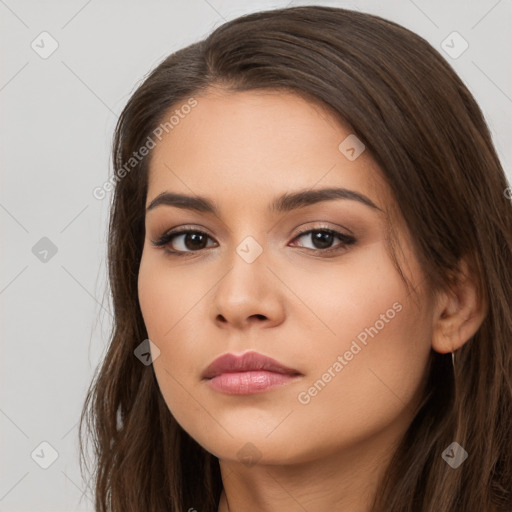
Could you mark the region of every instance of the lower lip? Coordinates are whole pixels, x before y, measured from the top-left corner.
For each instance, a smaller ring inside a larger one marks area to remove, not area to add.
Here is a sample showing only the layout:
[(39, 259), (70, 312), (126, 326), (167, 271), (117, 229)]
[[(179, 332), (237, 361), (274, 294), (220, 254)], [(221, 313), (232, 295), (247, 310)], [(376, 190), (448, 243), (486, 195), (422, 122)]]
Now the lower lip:
[(232, 372), (221, 374), (208, 380), (208, 384), (215, 390), (226, 394), (239, 395), (246, 395), (264, 392), (273, 388), (278, 387), (291, 382), (296, 379), (298, 375), (281, 374), (269, 371), (258, 370), (256, 371)]

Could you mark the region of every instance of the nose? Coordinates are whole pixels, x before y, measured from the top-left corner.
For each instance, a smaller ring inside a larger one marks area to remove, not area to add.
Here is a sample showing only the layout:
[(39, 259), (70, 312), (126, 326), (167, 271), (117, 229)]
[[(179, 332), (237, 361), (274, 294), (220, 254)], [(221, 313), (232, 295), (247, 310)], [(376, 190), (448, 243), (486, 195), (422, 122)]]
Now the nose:
[(285, 298), (282, 285), (273, 272), (267, 266), (268, 262), (263, 253), (254, 261), (248, 262), (236, 253), (230, 260), (230, 268), (218, 284), (213, 295), (213, 315), (215, 323), (220, 327), (225, 329), (232, 328), (242, 330), (257, 327), (262, 328), (273, 327), (283, 322), (285, 309), (284, 304)]

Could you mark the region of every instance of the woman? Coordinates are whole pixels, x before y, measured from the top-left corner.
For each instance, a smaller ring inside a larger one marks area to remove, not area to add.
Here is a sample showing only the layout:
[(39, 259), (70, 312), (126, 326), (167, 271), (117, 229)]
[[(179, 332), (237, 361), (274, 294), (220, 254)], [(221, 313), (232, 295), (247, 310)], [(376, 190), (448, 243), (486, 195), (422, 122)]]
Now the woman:
[(97, 511), (265, 511), (274, 510), (415, 511), (510, 511), (512, 507), (512, 368), (512, 213), (506, 179), (481, 112), (470, 93), (443, 58), (424, 39), (383, 18), (337, 8), (306, 6), (251, 14), (226, 23), (202, 41), (174, 53), (151, 72), (126, 105), (116, 128), (113, 152), (115, 189), (110, 222), (108, 259), (115, 318), (109, 350), (84, 405), (83, 417), (94, 436), (96, 455), (95, 489)]

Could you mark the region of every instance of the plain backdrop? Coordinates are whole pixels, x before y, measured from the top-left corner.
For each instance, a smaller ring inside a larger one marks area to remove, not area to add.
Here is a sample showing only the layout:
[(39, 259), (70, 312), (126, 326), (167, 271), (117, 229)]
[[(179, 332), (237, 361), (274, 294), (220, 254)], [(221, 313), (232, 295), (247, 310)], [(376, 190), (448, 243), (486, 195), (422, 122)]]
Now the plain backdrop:
[[(478, 101), (489, 124), (499, 156), (510, 179), (512, 156), (512, 69), (509, 50), (512, 46), (512, 2), (508, 0), (435, 0), (385, 0), (313, 2), (209, 0), (171, 1), (81, 0), (55, 1), (0, 0), (0, 35), (2, 46), (2, 64), (0, 71), (2, 181), (0, 192), (0, 205), (2, 269), (0, 287), (2, 337), (0, 415), (1, 442), (0, 512), (94, 511), (79, 470), (77, 424), (88, 385), (108, 343), (112, 315), (105, 273), (106, 229), (110, 196), (102, 200), (94, 199), (92, 189), (103, 184), (111, 172), (109, 151), (116, 118), (142, 78), (170, 53), (200, 39), (226, 21), (248, 12), (281, 7), (311, 4), (345, 7), (380, 15), (405, 26), (427, 39), (453, 66)], [(456, 59), (443, 51), (442, 42), (455, 31), (460, 34), (451, 46), (470, 45)]]

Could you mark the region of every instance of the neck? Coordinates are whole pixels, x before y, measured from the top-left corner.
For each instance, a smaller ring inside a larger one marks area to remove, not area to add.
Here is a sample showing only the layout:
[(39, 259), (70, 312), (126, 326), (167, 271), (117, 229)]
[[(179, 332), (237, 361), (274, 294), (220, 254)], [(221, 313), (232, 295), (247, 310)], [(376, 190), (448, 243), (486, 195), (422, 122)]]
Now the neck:
[(322, 512), (329, 509), (351, 512), (369, 512), (379, 483), (390, 461), (395, 444), (382, 444), (383, 439), (366, 440), (364, 447), (356, 445), (346, 448), (335, 453), (330, 452), (321, 457), (316, 454), (315, 458), (295, 464), (282, 465), (272, 464), (259, 464), (248, 467), (239, 461), (219, 460), (224, 489), (221, 495), (218, 512), (270, 512), (280, 509), (289, 512)]

